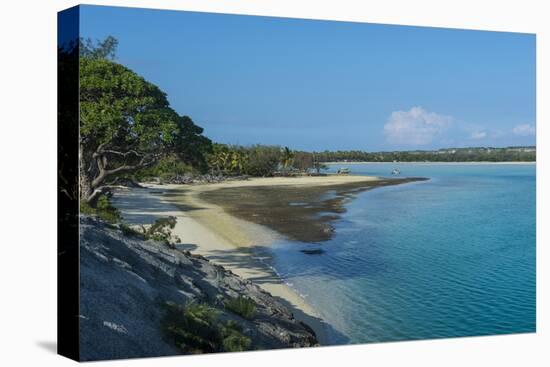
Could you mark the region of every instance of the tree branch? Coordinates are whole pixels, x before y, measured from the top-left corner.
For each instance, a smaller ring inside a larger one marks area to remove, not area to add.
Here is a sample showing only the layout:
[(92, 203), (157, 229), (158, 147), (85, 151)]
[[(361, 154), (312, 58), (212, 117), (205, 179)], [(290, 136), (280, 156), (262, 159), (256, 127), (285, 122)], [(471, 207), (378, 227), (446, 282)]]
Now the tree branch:
[(106, 157), (103, 157), (105, 160), (98, 159), (98, 164), (100, 172), (98, 176), (93, 180), (91, 184), (92, 188), (96, 188), (100, 186), (108, 176), (119, 173), (132, 171), (149, 166), (157, 161), (161, 156), (161, 154), (157, 154), (153, 155), (147, 155), (143, 156), (139, 163), (132, 165), (124, 165), (110, 170), (106, 169), (106, 161)]
[(110, 154), (126, 157), (130, 155), (134, 155), (138, 157), (141, 157), (145, 155), (142, 153), (140, 153), (134, 150), (131, 150), (127, 152), (121, 152), (113, 150), (102, 150), (100, 154)]
[(90, 203), (94, 203), (95, 200), (97, 200), (98, 196), (103, 194), (110, 190), (113, 187), (107, 186), (103, 186), (96, 188), (91, 195), (87, 198), (87, 202)]

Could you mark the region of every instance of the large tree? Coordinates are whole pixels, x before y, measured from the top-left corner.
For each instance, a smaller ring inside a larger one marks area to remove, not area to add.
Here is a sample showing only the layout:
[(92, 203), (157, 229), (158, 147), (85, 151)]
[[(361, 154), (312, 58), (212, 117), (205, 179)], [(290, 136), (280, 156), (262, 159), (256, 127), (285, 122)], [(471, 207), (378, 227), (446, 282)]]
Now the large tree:
[(80, 177), (80, 198), (93, 205), (98, 196), (106, 190), (109, 182), (114, 176), (135, 171), (152, 165), (168, 154), (181, 155), (183, 159), (194, 161), (205, 161), (201, 153), (211, 145), (210, 140), (202, 136), (202, 128), (196, 126), (189, 117), (179, 115), (170, 107), (165, 94), (159, 88), (127, 68), (110, 60), (98, 57), (91, 58), (80, 56), (80, 143), (79, 149)]

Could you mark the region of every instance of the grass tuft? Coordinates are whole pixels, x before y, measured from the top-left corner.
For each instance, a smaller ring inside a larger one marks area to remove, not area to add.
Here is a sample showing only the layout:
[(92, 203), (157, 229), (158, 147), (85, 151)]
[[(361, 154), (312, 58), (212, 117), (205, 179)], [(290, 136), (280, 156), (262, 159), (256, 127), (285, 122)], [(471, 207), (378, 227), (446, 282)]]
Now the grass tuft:
[(249, 320), (255, 317), (256, 311), (256, 303), (252, 299), (242, 296), (238, 296), (240, 297), (229, 299), (224, 302), (225, 308), (234, 313), (244, 318)]

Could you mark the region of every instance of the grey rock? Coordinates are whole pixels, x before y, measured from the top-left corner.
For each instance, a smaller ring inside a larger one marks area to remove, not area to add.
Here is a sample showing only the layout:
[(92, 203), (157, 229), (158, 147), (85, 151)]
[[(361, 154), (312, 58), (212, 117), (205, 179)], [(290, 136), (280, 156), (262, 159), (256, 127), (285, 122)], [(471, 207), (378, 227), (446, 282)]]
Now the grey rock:
[[(93, 218), (81, 216), (80, 279), (80, 310), (81, 360), (93, 360), (161, 356), (181, 354), (180, 350), (164, 339), (160, 325), (163, 314), (162, 304), (167, 301), (182, 304), (192, 301), (205, 302), (220, 310), (220, 318), (234, 320), (240, 324), (244, 334), (251, 338), (254, 349), (270, 349), (315, 346), (318, 342), (312, 330), (308, 326), (297, 321), (286, 307), (256, 285), (209, 261), (203, 257), (175, 249), (154, 241), (145, 241), (139, 238), (126, 236), (119, 230)], [(244, 295), (257, 303), (257, 312), (252, 320), (246, 320), (224, 309), (223, 300)]]

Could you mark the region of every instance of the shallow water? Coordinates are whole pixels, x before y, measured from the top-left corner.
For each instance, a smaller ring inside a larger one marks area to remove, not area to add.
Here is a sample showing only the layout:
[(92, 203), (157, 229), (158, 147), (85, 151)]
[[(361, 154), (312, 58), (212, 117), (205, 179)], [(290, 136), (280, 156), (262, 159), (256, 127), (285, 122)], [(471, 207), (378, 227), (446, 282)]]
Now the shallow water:
[[(335, 223), (335, 235), (331, 240), (317, 244), (309, 244), (287, 241), (276, 243), (271, 249), (273, 266), (323, 317), (335, 329), (329, 334), (331, 344), (373, 342), (527, 332), (535, 332), (535, 165), (520, 165), (365, 164), (348, 166), (354, 174), (389, 176), (393, 168), (398, 167), (402, 176), (428, 176), (429, 181), (379, 188), (361, 193), (346, 205), (347, 212)], [(300, 249), (324, 249), (321, 255), (303, 254)]]

